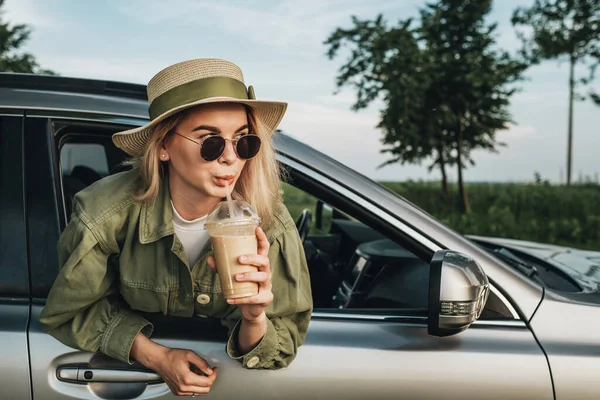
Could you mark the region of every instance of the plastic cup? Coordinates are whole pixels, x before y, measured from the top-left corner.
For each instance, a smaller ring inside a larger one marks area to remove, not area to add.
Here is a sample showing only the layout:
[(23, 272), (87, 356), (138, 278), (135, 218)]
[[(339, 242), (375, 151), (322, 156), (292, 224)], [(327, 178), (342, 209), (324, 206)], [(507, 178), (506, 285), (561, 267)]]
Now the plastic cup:
[(235, 279), (236, 274), (257, 271), (256, 267), (249, 265), (243, 265), (238, 262), (240, 255), (257, 254), (257, 248), (256, 229), (261, 221), (255, 210), (246, 202), (234, 200), (229, 203), (223, 200), (207, 217), (205, 227), (208, 231), (211, 239), (217, 271), (224, 297), (228, 299), (252, 296), (258, 293), (258, 282), (240, 282)]

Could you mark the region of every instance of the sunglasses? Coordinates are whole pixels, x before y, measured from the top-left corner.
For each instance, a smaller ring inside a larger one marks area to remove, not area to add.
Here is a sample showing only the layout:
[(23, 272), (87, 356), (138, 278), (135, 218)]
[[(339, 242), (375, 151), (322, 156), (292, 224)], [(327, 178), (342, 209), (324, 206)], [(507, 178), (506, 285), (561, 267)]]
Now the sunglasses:
[(261, 146), (261, 141), (259, 136), (254, 134), (247, 134), (234, 139), (226, 139), (218, 135), (208, 135), (199, 142), (176, 132), (174, 133), (200, 146), (200, 156), (206, 161), (213, 161), (219, 158), (223, 153), (225, 149), (227, 141), (231, 141), (233, 144), (234, 150), (238, 158), (245, 160), (249, 160), (258, 154)]

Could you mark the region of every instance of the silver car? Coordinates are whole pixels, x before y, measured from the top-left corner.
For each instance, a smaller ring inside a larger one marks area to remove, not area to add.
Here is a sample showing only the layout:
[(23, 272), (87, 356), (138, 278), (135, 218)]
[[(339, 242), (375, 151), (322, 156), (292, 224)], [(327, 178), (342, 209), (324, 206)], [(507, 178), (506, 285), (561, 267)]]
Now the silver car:
[[(273, 371), (244, 369), (225, 354), (225, 332), (218, 321), (207, 318), (175, 318), (145, 314), (155, 325), (154, 339), (167, 346), (192, 349), (222, 370), (208, 397), (215, 399), (366, 399), (598, 399), (600, 381), (596, 376), (600, 366), (600, 311), (597, 292), (573, 284), (566, 274), (556, 274), (551, 279), (566, 280), (560, 286), (506, 256), (456, 233), (398, 195), (284, 133), (276, 141), (280, 164), (288, 171), (289, 178), (282, 188), (286, 203), (297, 220), (310, 270), (315, 309), (306, 340), (290, 367)], [(84, 352), (65, 346), (42, 331), (38, 317), (57, 272), (56, 243), (68, 220), (73, 194), (97, 180), (121, 170), (125, 155), (112, 144), (111, 133), (143, 124), (149, 118), (144, 85), (58, 77), (0, 74), (0, 359), (1, 399), (175, 399), (159, 376), (139, 365), (125, 365), (99, 353)]]

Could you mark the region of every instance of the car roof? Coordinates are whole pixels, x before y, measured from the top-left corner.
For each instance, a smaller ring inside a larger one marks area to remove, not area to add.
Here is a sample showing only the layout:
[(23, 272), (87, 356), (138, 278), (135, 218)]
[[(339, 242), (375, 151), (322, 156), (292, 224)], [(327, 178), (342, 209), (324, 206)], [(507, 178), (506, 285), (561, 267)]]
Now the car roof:
[(145, 85), (113, 81), (45, 75), (8, 73), (0, 73), (0, 107), (36, 110), (62, 110), (89, 113), (98, 113), (140, 119), (148, 119), (148, 107), (146, 89)]

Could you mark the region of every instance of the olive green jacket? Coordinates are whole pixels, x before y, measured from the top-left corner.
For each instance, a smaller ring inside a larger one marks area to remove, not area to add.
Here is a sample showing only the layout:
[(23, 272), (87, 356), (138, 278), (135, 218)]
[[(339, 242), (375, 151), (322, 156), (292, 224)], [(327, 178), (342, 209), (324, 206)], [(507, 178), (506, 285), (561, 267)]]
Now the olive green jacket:
[(257, 346), (246, 354), (237, 352), (237, 332), (241, 315), (237, 306), (227, 304), (223, 296), (218, 277), (207, 265), (206, 258), (213, 253), (209, 241), (190, 271), (182, 244), (174, 233), (168, 183), (166, 176), (157, 197), (151, 202), (137, 202), (132, 197), (134, 189), (139, 183), (139, 171), (135, 169), (104, 178), (75, 195), (72, 217), (58, 243), (59, 272), (40, 317), (44, 330), (67, 346), (87, 351), (99, 351), (111, 357), (131, 364), (130, 352), (134, 339), (140, 331), (150, 338), (154, 327), (141, 313), (160, 313), (165, 315), (195, 318), (205, 316), (218, 318), (229, 331), (226, 353), (247, 368), (277, 369), (288, 366), (296, 356), (299, 347), (304, 341), (312, 311), (312, 300), (309, 275), (303, 248), (294, 222), (283, 203), (278, 203), (273, 211), (274, 222), (264, 229), (270, 243), (269, 254), (274, 300), (267, 308), (268, 326), (266, 334)]

